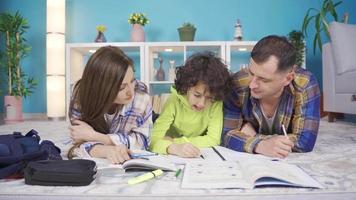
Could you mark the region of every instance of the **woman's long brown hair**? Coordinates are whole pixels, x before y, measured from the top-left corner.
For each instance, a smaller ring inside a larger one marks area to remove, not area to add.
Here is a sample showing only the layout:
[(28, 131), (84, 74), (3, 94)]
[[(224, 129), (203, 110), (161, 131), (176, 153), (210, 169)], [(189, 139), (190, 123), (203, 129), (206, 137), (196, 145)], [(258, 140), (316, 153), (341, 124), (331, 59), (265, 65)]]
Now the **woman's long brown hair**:
[(133, 67), (133, 62), (122, 50), (117, 47), (109, 46), (99, 48), (92, 56), (91, 56), (86, 65), (81, 79), (76, 84), (73, 91), (73, 99), (70, 104), (69, 113), (70, 119), (72, 115), (72, 109), (75, 103), (81, 114), (81, 120), (87, 123), (97, 131), (104, 134), (108, 134), (110, 129), (104, 118), (104, 114), (107, 113), (112, 106), (120, 88), (128, 67)]

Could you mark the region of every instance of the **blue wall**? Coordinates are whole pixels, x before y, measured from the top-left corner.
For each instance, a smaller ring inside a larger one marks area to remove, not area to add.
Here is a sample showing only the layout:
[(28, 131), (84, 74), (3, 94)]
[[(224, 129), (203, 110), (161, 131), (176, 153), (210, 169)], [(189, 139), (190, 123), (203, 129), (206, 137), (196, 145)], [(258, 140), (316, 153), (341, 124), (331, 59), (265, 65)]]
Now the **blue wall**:
[[(322, 0), (147, 0), (143, 1), (135, 0), (67, 0), (66, 20), (67, 24), (66, 36), (69, 43), (80, 42), (92, 42), (96, 35), (95, 26), (101, 24), (106, 25), (108, 29), (105, 33), (108, 42), (129, 42), (130, 26), (127, 22), (129, 14), (135, 12), (144, 12), (152, 22), (145, 27), (146, 41), (178, 41), (177, 27), (187, 21), (194, 23), (198, 29), (196, 35), (196, 40), (200, 41), (205, 40), (211, 41), (226, 40), (231, 40), (234, 32), (234, 23), (238, 17), (242, 22), (244, 40), (258, 40), (262, 37), (271, 34), (285, 35), (294, 29), (300, 30), (303, 18), (308, 8), (313, 7), (319, 8)], [(36, 78), (39, 84), (34, 94), (24, 101), (24, 112), (33, 113), (46, 113), (45, 52), (46, 0), (1, 0), (0, 13), (6, 10), (13, 11), (19, 10), (22, 15), (28, 19), (31, 27), (25, 36), (32, 47), (31, 53), (23, 62), (23, 67), (27, 73)], [(307, 38), (307, 68), (316, 74), (320, 84), (322, 71), (320, 51), (314, 56), (312, 52), (312, 38)], [(349, 23), (356, 24), (356, 0), (345, 0), (337, 9), (341, 16), (347, 10), (350, 14)], [(0, 98), (0, 105), (2, 105), (3, 98)]]

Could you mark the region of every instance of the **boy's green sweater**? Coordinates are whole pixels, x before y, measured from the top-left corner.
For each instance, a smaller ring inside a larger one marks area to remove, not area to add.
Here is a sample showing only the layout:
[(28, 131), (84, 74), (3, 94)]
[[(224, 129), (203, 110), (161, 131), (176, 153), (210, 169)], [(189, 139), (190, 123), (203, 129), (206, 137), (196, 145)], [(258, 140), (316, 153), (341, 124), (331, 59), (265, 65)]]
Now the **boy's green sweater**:
[[(213, 103), (202, 111), (200, 112), (194, 111), (189, 104), (186, 95), (181, 95), (173, 88), (171, 88), (171, 94), (166, 102), (160, 115), (154, 124), (153, 130), (151, 136), (150, 150), (158, 153), (167, 154), (167, 147), (173, 143), (181, 144), (186, 142), (183, 136), (187, 138), (190, 143), (199, 148), (216, 146), (220, 144), (223, 121), (222, 101), (218, 101)], [(169, 136), (174, 138), (173, 141), (164, 139), (165, 136)]]

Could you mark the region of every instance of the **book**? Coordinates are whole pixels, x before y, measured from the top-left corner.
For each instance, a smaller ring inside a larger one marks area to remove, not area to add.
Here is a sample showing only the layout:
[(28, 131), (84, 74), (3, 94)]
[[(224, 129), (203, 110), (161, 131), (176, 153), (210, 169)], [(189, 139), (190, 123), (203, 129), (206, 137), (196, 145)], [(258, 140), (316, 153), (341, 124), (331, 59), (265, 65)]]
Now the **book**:
[(175, 164), (165, 157), (166, 156), (156, 154), (156, 153), (151, 152), (142, 150), (131, 150), (131, 152), (130, 157), (133, 159), (128, 160), (121, 164), (112, 164), (108, 159), (104, 158), (85, 157), (84, 159), (87, 159), (95, 161), (99, 170), (106, 169), (114, 168), (117, 169), (122, 169), (126, 171), (150, 171), (158, 169), (160, 169), (164, 171), (176, 171), (178, 170)]
[(258, 157), (244, 153), (238, 152), (237, 156), (240, 160), (231, 159), (232, 153), (228, 155), (220, 148), (215, 148), (215, 152), (225, 159), (211, 161), (213, 160), (195, 160), (191, 162), (187, 162), (185, 168), (181, 187), (184, 188), (201, 189), (236, 188), (252, 189), (259, 186), (284, 186), (316, 188), (323, 188), (323, 186), (304, 171), (296, 165), (286, 163), (282, 161), (274, 161), (266, 158)]
[(153, 156), (146, 156), (141, 158), (137, 158), (125, 161), (122, 165), (122, 168), (126, 171), (150, 171), (158, 169), (160, 169), (164, 171), (177, 171), (177, 169), (176, 165), (166, 158), (160, 155), (155, 155)]

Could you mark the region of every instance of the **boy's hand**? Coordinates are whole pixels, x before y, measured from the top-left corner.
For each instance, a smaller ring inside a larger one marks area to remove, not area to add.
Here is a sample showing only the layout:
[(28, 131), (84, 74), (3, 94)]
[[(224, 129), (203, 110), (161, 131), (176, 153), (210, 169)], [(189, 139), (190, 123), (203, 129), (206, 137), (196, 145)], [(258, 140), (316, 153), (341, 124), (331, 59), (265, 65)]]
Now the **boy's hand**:
[(185, 143), (181, 144), (171, 144), (167, 149), (167, 153), (170, 154), (176, 155), (180, 157), (192, 158), (199, 157), (201, 154), (199, 149), (190, 143)]

